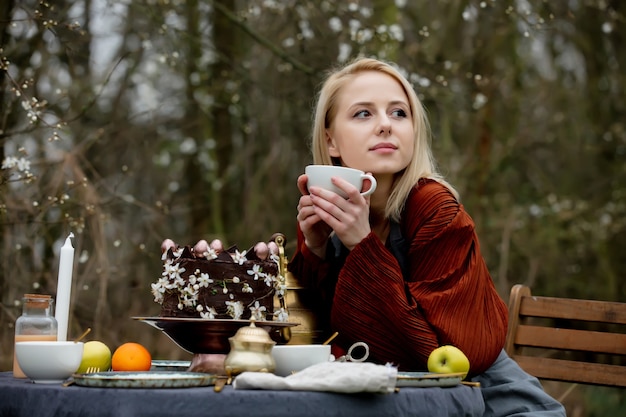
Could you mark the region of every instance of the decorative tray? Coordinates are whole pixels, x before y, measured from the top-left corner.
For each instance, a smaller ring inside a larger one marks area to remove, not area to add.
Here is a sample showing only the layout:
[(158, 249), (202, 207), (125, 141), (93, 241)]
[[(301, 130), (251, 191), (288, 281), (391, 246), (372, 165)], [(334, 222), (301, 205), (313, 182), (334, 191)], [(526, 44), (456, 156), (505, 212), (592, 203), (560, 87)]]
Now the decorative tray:
[(464, 373), (455, 373), (441, 374), (425, 372), (398, 372), (396, 384), (397, 387), (447, 387), (459, 385), (461, 383)]
[(176, 388), (199, 387), (214, 385), (217, 376), (205, 373), (164, 371), (154, 371), (132, 372), (105, 372), (78, 374), (73, 375), (74, 383), (79, 386), (105, 388)]
[[(145, 323), (163, 332), (182, 349), (194, 354), (228, 353), (230, 349), (228, 338), (233, 336), (239, 328), (250, 325), (251, 320), (217, 319), (162, 317), (131, 317), (134, 319)], [(275, 341), (280, 338), (280, 330), (297, 325), (300, 323), (270, 321), (255, 321), (255, 325), (266, 330)]]

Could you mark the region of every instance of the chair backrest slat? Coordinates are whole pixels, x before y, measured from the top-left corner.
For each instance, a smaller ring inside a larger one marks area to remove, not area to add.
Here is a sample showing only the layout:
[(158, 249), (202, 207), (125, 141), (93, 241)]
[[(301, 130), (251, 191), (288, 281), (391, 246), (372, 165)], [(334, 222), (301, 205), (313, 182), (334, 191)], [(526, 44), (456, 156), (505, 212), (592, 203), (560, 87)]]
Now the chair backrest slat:
[(626, 373), (626, 367), (622, 366), (599, 364), (592, 364), (588, 363), (538, 357), (520, 356), (515, 359), (523, 369), (530, 374), (542, 379), (581, 383), (585, 384), (621, 387), (626, 387), (626, 385), (623, 380)]
[(626, 334), (620, 334), (583, 330), (524, 325), (520, 325), (515, 336), (515, 344), (519, 345), (553, 349), (584, 351), (617, 355), (626, 353)]
[(520, 307), (519, 315), (528, 316), (552, 318), (561, 318), (565, 319), (620, 324), (626, 325), (626, 311), (623, 303), (607, 302), (592, 300), (569, 299), (550, 297), (540, 297), (532, 296), (523, 298)]

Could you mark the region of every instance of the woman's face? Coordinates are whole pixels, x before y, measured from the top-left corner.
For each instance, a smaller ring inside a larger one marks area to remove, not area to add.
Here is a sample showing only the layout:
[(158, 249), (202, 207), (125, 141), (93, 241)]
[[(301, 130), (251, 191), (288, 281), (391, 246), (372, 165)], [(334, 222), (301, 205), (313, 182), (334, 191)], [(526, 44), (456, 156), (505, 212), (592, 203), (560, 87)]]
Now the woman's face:
[(411, 160), (414, 150), (414, 131), (408, 98), (399, 82), (389, 75), (375, 71), (368, 71), (360, 74), (342, 88), (338, 97), (336, 115), (326, 132), (328, 148), (331, 157), (340, 158), (343, 165), (382, 176), (386, 174), (394, 174), (406, 168)]

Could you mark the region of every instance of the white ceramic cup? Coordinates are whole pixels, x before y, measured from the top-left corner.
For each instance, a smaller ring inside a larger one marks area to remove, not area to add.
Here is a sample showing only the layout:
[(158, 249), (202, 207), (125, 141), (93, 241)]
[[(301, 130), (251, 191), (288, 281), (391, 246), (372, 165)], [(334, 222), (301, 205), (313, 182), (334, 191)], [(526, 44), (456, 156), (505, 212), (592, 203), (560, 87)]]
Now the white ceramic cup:
[(307, 186), (315, 186), (332, 191), (346, 198), (345, 192), (332, 184), (331, 177), (340, 177), (354, 186), (358, 189), (362, 190), (364, 179), (368, 179), (371, 185), (368, 190), (360, 192), (363, 197), (372, 194), (375, 190), (377, 186), (376, 180), (372, 175), (364, 173), (363, 171), (351, 168), (331, 165), (308, 165), (305, 169), (305, 173), (308, 178)]
[(320, 363), (330, 361), (331, 357), (331, 345), (312, 344), (314, 345), (274, 345), (271, 352), (276, 364), (274, 374), (285, 377), (290, 375), (295, 372), (298, 372), (310, 366)]

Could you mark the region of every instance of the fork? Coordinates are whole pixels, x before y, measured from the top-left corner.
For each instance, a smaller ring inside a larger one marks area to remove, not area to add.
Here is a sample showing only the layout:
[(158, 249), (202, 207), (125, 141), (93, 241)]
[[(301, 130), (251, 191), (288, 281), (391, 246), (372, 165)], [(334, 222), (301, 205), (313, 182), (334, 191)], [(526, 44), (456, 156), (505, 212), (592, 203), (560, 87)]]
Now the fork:
[[(67, 387), (74, 384), (75, 380), (73, 376), (64, 381), (62, 385), (63, 387)], [(84, 373), (87, 374), (93, 373), (100, 372), (100, 368), (98, 367), (88, 367), (85, 371)]]

